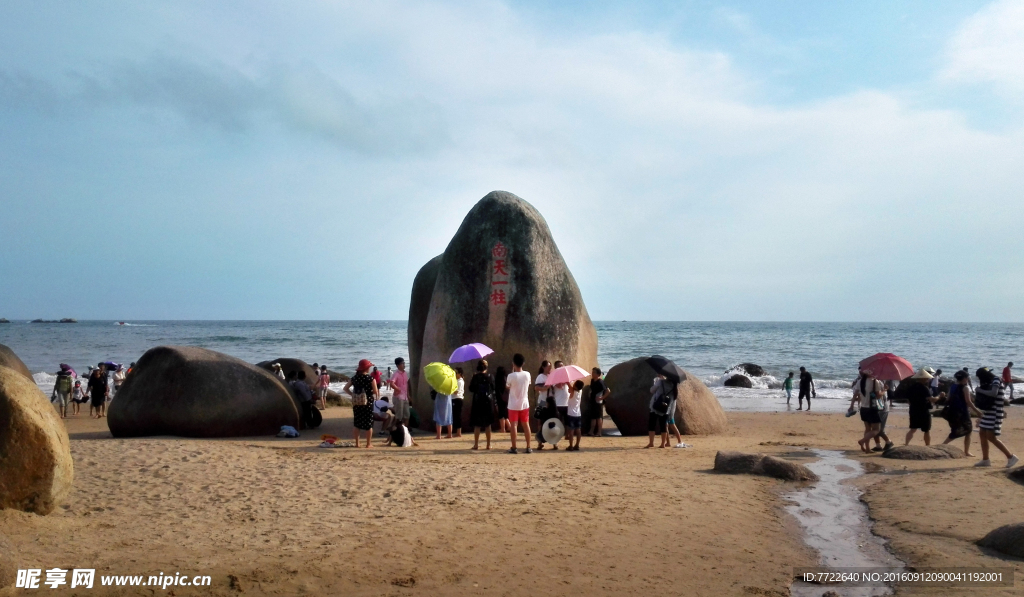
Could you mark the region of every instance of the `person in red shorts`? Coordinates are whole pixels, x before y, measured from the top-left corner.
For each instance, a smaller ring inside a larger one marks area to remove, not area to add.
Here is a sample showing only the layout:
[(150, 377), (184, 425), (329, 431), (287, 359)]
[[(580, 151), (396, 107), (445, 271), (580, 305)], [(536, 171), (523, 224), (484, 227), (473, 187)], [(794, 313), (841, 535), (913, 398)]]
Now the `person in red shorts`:
[(511, 447), (509, 453), (514, 454), (518, 453), (517, 442), (518, 424), (522, 424), (526, 442), (526, 448), (525, 453), (532, 453), (531, 444), (531, 434), (529, 422), (529, 402), (528, 395), (531, 382), (531, 376), (529, 372), (522, 369), (526, 359), (521, 354), (517, 353), (513, 356), (513, 372), (506, 377), (506, 386), (509, 390), (508, 405), (508, 419), (510, 423)]

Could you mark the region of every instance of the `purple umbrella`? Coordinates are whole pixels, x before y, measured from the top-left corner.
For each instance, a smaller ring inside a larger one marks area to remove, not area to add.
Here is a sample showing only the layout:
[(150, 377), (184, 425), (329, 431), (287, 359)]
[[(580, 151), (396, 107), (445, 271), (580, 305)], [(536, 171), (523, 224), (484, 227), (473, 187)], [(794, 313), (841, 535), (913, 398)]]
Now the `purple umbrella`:
[(60, 366), (61, 370), (69, 372), (72, 376), (73, 378), (77, 378), (78, 376), (74, 369), (68, 365), (61, 362)]
[(481, 358), (494, 352), (492, 349), (481, 343), (472, 343), (458, 348), (453, 352), (449, 359), (449, 363), (459, 363), (466, 362)]

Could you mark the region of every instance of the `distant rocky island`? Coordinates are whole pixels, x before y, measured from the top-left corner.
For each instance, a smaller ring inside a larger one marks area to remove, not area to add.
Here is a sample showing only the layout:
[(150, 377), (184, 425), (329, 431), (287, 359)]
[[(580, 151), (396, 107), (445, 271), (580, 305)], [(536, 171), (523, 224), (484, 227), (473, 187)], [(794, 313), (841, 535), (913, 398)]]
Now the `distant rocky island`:
[(4, 318), (0, 318), (0, 324), (6, 323), (10, 323), (10, 321), (8, 319)]
[(52, 320), (36, 319), (31, 321), (30, 323), (78, 323), (77, 319), (71, 318), (63, 318), (59, 320)]

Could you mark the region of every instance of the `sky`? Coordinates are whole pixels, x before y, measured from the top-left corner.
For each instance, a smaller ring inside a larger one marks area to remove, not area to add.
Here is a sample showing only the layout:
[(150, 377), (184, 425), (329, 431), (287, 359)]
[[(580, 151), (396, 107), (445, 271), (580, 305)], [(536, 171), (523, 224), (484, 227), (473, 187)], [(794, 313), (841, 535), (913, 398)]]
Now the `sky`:
[(902, 321), (1024, 321), (1024, 0), (633, 2), (61, 2), (0, 0), (0, 317), (106, 319), (405, 319), (413, 276), (425, 262), (442, 252), (473, 204), (492, 190), (510, 190), (542, 212), (595, 320)]

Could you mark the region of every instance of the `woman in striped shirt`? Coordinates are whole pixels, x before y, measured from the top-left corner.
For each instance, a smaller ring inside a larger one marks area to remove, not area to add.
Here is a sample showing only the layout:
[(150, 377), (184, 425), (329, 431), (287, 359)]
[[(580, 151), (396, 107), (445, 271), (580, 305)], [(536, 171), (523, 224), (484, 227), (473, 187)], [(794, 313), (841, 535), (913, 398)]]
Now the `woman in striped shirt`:
[(983, 411), (983, 415), (978, 425), (982, 451), (982, 459), (974, 466), (983, 467), (992, 466), (989, 457), (989, 445), (995, 445), (1007, 458), (1007, 469), (1015, 466), (1018, 462), (1017, 456), (1012, 454), (1009, 450), (998, 438), (1001, 433), (1001, 425), (1004, 418), (1006, 401), (1002, 384), (990, 368), (984, 367), (975, 371), (979, 381), (979, 386), (975, 392), (976, 396), (975, 403)]

